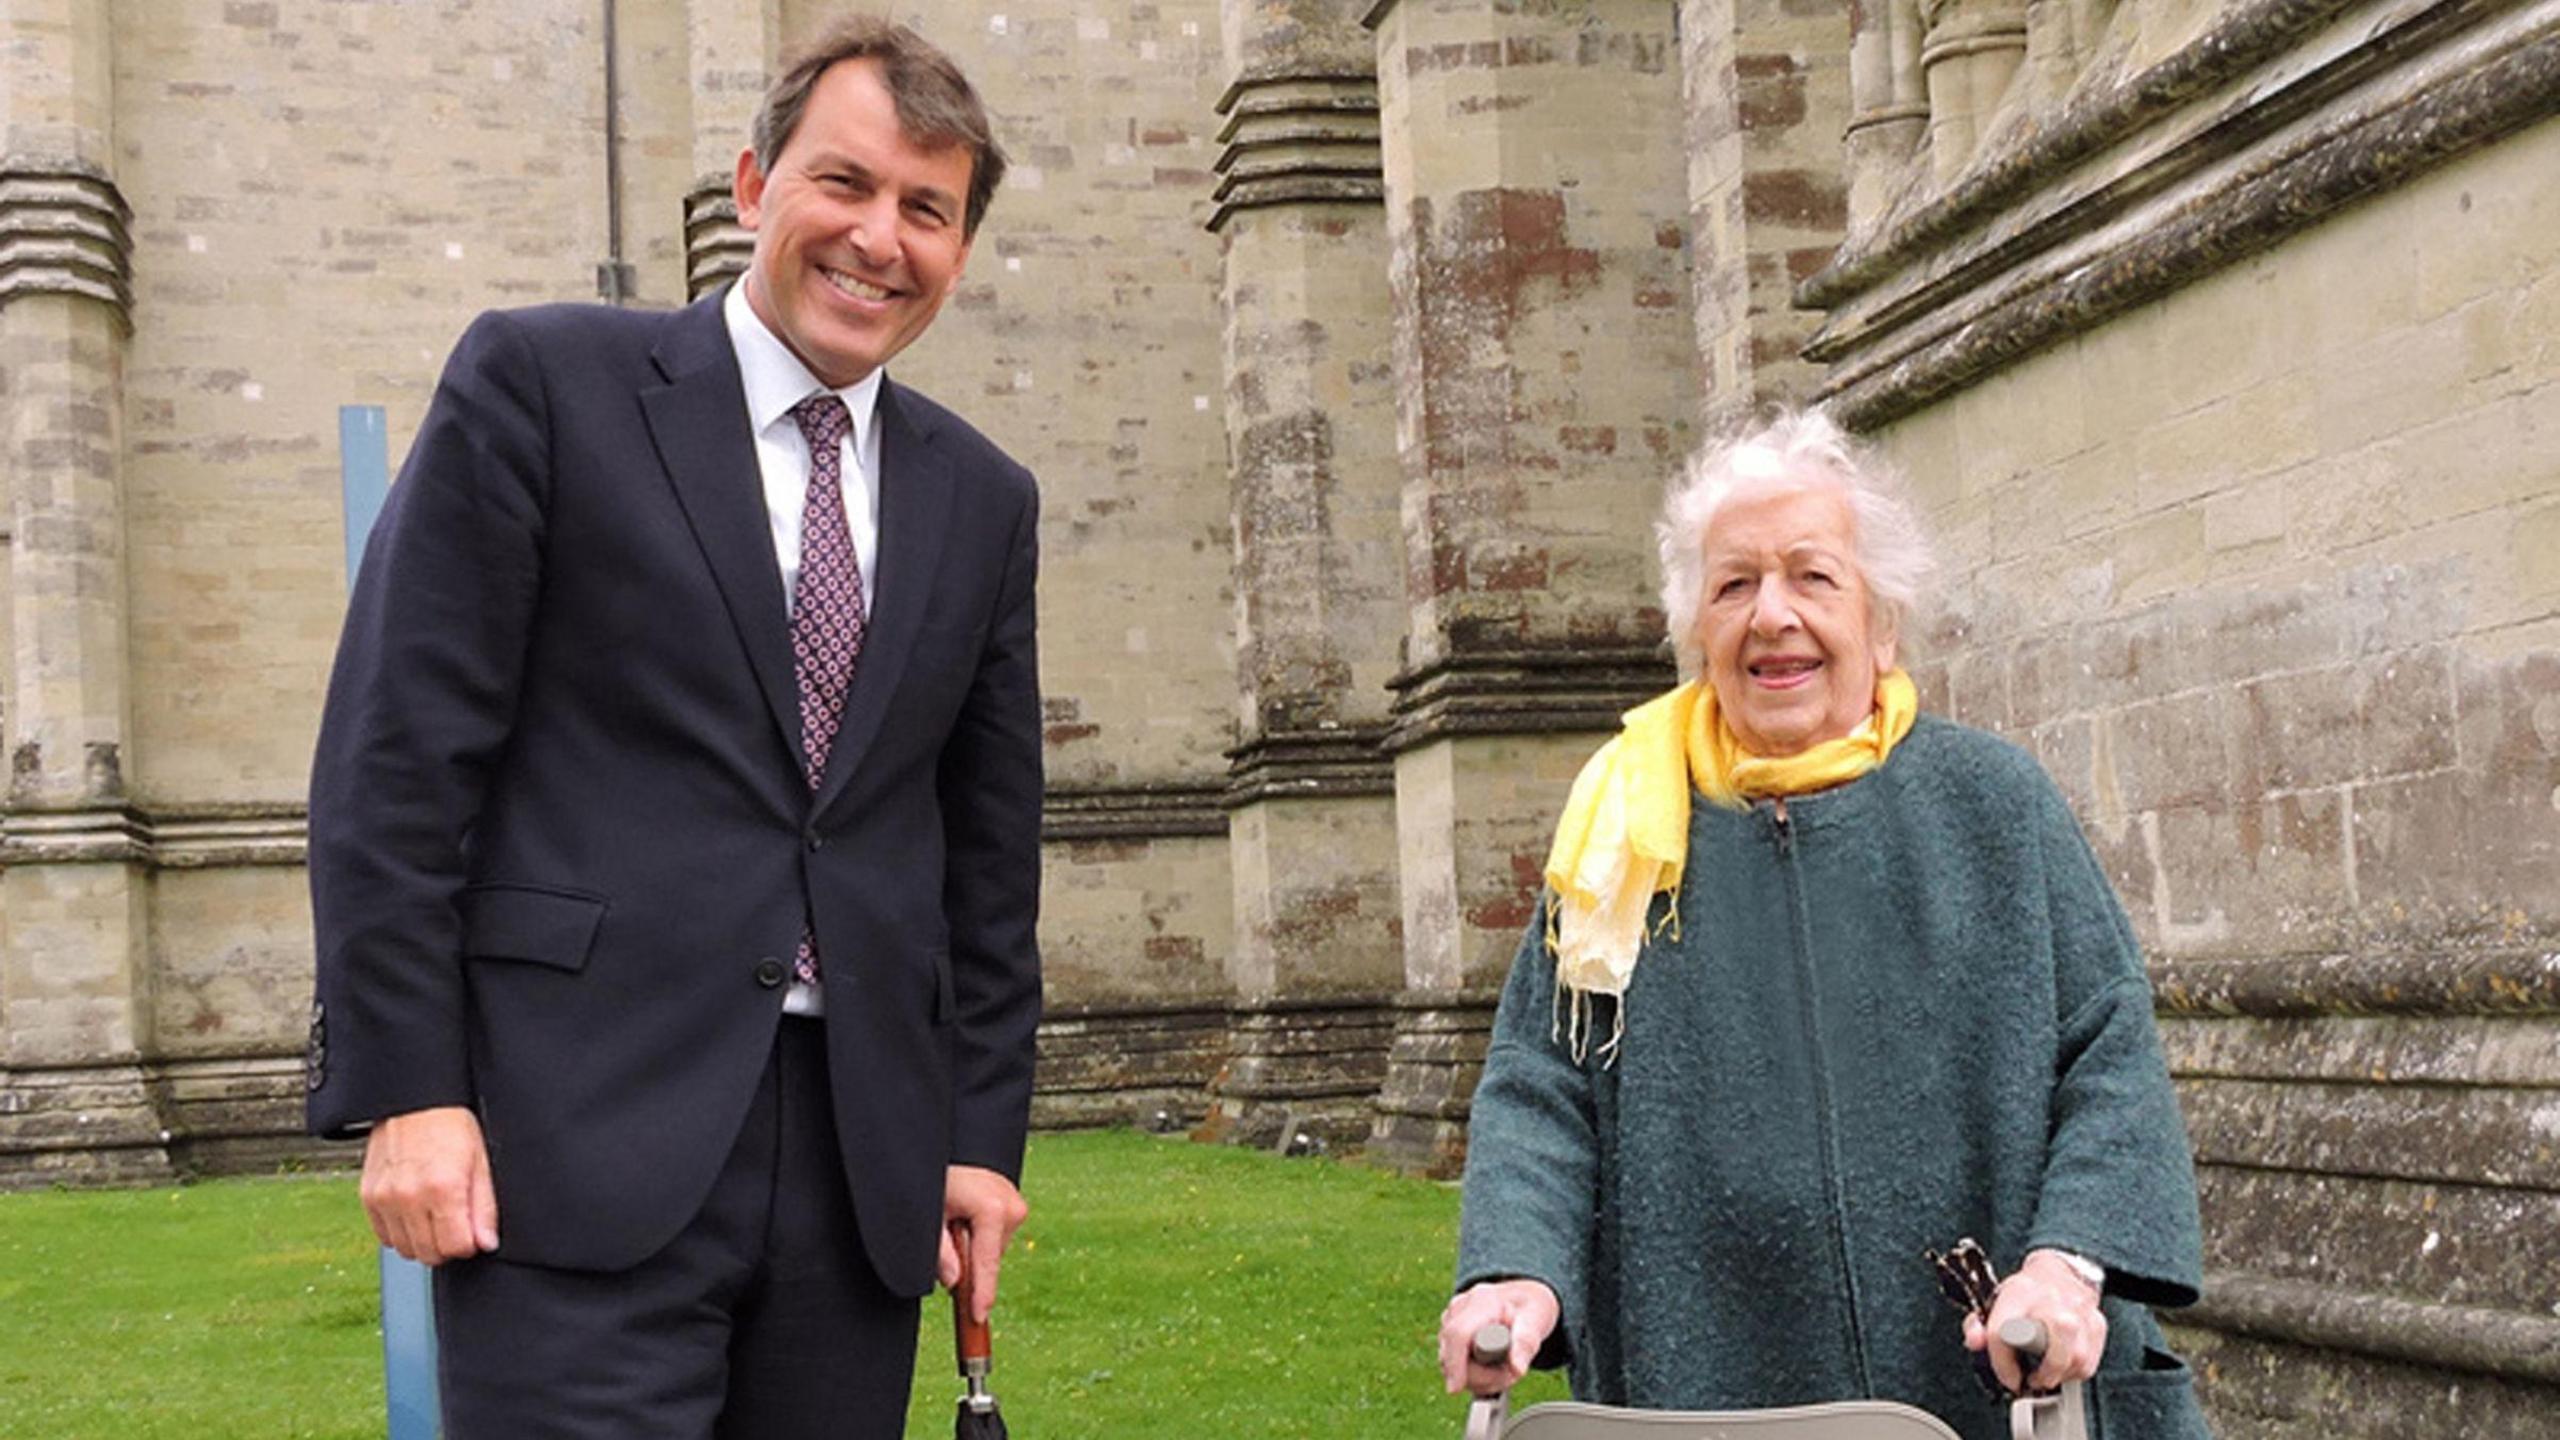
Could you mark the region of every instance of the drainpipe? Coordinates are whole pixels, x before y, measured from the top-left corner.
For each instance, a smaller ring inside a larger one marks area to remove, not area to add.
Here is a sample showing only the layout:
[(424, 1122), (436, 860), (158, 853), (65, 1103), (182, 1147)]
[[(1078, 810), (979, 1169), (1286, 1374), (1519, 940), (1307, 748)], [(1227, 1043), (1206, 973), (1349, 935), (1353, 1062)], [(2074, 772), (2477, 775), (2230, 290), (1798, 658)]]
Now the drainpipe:
[(636, 282), (633, 268), (623, 257), (623, 188), (621, 166), (620, 100), (616, 29), (616, 0), (602, 0), (602, 31), (604, 56), (605, 154), (608, 231), (608, 255), (597, 267), (598, 296), (617, 307), (635, 298)]

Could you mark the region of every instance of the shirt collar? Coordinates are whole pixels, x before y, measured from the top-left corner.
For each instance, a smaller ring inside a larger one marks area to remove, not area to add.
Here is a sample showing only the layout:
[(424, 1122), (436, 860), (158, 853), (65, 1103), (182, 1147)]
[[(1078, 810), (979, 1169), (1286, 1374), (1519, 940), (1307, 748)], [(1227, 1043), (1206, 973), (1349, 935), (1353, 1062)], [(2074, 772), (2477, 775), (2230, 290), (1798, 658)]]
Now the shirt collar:
[[(768, 327), (747, 300), (744, 278), (732, 284), (722, 304), (723, 317), (739, 366), (752, 429), (759, 434), (788, 415), (790, 410), (813, 393), (827, 388)], [(874, 419), (884, 371), (876, 367), (859, 382), (834, 390), (846, 403), (851, 419), (854, 454), (863, 454)]]

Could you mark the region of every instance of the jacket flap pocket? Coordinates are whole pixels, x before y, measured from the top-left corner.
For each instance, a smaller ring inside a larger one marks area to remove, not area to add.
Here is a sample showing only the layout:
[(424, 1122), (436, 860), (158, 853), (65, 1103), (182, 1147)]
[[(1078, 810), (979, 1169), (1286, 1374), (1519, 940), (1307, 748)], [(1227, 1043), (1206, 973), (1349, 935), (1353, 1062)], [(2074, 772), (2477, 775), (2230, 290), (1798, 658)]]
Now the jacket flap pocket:
[(463, 952), (467, 957), (532, 962), (575, 972), (585, 965), (593, 939), (608, 906), (601, 899), (572, 892), (493, 883), (465, 889), (460, 901)]
[(2101, 1372), (2089, 1385), (2092, 1415), (2090, 1440), (2210, 1440), (2210, 1433), (2193, 1387), (2192, 1373), (2178, 1357), (2164, 1350), (2146, 1347), (2140, 1370)]

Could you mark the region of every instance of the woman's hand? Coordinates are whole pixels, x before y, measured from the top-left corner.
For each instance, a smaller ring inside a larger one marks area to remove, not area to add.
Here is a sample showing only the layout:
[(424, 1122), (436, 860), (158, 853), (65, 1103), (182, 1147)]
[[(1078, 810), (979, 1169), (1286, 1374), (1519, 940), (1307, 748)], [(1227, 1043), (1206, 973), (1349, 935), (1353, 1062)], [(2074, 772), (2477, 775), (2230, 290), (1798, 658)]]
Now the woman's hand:
[[(1969, 1351), (1989, 1347), (1992, 1367), (2002, 1383), (2014, 1392), (2054, 1389), (2069, 1381), (2088, 1379), (2096, 1373), (2108, 1333), (2107, 1321), (2098, 1306), (2100, 1292), (2052, 1250), (2030, 1251), (2018, 1271), (2000, 1283), (1988, 1323), (1968, 1315), (1964, 1323), (1964, 1342)], [(1996, 1337), (1998, 1328), (2013, 1317), (2040, 1321), (2048, 1336), (2044, 1361), (2022, 1387), (2017, 1352)]]
[[(1521, 1378), (1560, 1319), (1560, 1302), (1548, 1285), (1531, 1279), (1482, 1282), (1455, 1296), (1444, 1310), (1438, 1340), (1445, 1382), (1449, 1392), (1489, 1393), (1508, 1389)], [(1473, 1335), (1486, 1324), (1495, 1322), (1506, 1324), (1512, 1333), (1512, 1347), (1506, 1363), (1497, 1369), (1475, 1365), (1470, 1358)]]

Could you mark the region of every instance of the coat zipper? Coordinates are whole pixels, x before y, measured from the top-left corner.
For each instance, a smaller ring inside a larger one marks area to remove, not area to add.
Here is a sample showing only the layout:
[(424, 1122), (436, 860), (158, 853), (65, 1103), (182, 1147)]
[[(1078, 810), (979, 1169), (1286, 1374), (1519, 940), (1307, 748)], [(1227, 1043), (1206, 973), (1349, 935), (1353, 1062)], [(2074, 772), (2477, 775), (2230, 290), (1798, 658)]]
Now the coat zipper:
[(1875, 1395), (1864, 1344), (1859, 1290), (1850, 1255), (1827, 1061), (1820, 1037), (1818, 984), (1809, 943), (1804, 898), (1794, 855), (1792, 823), (1785, 797), (1772, 797), (1772, 816), (1775, 840), (1788, 899), (1794, 951), (1805, 996), (1804, 1031), (1814, 1079), (1817, 1128), (1823, 1174), (1825, 1209), (1845, 1297), (1851, 1359), (1861, 1394)]

